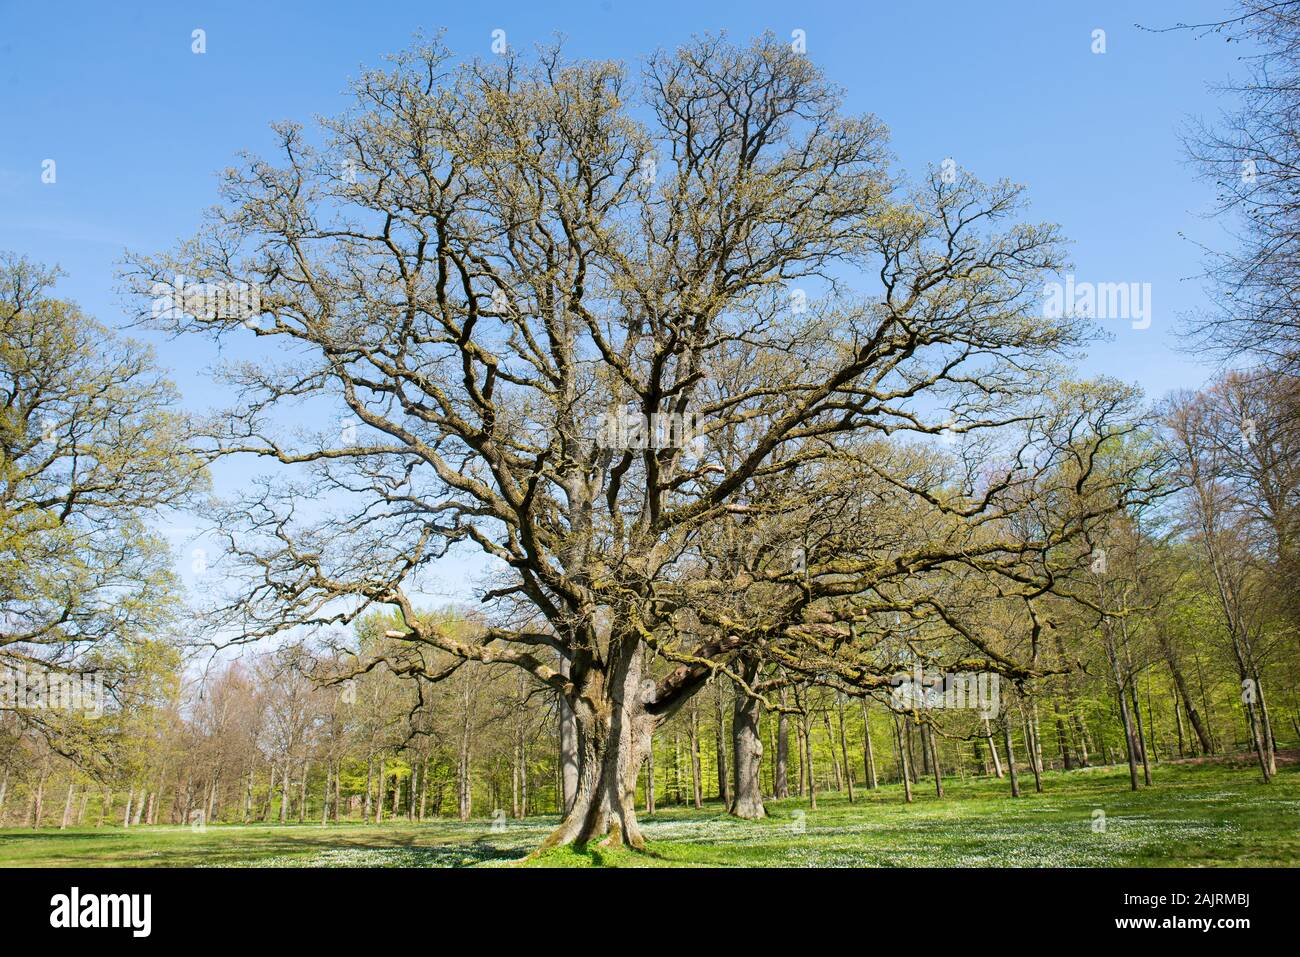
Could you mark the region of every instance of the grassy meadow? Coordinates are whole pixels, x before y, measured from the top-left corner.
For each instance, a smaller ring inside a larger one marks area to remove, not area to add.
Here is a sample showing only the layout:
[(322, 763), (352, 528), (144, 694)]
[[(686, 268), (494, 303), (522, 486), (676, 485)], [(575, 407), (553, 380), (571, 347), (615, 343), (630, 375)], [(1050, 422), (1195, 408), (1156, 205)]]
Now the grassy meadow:
[(668, 805), (642, 820), (649, 853), (592, 848), (556, 850), (537, 858), (527, 858), (557, 820), (548, 815), (494, 825), (492, 821), (318, 825), (212, 825), (201, 831), (175, 826), (0, 830), (0, 866), (224, 867), (694, 866), (845, 867), (952, 866), (958, 867), (1281, 866), (1300, 864), (1300, 766), (1287, 762), (1268, 786), (1249, 764), (1158, 764), (1153, 788), (1130, 792), (1125, 765), (1044, 774), (1044, 793), (1034, 793), (1032, 776), (1022, 775), (1023, 797), (1011, 799), (1007, 780), (946, 778), (944, 799), (935, 799), (931, 782), (920, 782), (913, 805), (903, 803), (899, 784), (858, 792), (852, 805), (844, 793), (821, 793), (815, 812), (800, 798), (768, 802), (769, 818), (755, 823), (731, 819), (713, 801), (700, 810)]

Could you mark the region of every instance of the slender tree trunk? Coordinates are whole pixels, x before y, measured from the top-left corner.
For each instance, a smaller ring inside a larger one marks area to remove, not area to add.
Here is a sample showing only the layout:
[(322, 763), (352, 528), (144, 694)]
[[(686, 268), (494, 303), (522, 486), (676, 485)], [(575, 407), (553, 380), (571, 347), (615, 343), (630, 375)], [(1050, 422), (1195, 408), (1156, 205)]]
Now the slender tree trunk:
[(1035, 699), (1031, 702), (1030, 711), (1030, 722), (1032, 727), (1035, 762), (1040, 776), (1045, 768), (1043, 757), (1040, 720), (1037, 700)]
[(530, 812), (530, 802), (532, 798), (531, 778), (529, 773), (530, 763), (528, 741), (524, 738), (521, 742), (522, 749), (521, 754), (521, 817), (526, 818)]
[(831, 724), (829, 708), (822, 712), (823, 724), (825, 728), (832, 762), (832, 772), (836, 792), (843, 792), (845, 788), (839, 753), (836, 747), (836, 736)]
[[(789, 798), (788, 766), (789, 754), (789, 740), (788, 715), (783, 709), (778, 715), (776, 725), (776, 760), (773, 783), (774, 794), (777, 799)], [(783, 688), (779, 700), (783, 708), (786, 704), (786, 695)]]
[(1059, 700), (1053, 700), (1053, 714), (1058, 742), (1058, 750), (1064, 770), (1068, 771), (1073, 769), (1073, 757), (1067, 733), (1066, 724)]
[(1274, 736), (1266, 698), (1264, 692), (1262, 680), (1257, 669), (1254, 672), (1256, 690), (1261, 721), (1261, 735), (1266, 746), (1267, 779), (1271, 780), (1277, 773), (1275, 754), (1276, 750), (1276, 742)]
[(467, 714), (462, 726), (462, 732), (459, 755), (458, 788), (458, 816), (461, 821), (468, 821), (472, 812), (472, 787), (471, 758), (472, 754), (471, 723)]
[(716, 711), (716, 756), (719, 792), (719, 797), (724, 807), (730, 808), (732, 804), (730, 792), (726, 742), (727, 736), (722, 686), (721, 682), (717, 681), (714, 688)]
[(673, 739), (673, 763), (672, 767), (673, 779), (673, 802), (680, 807), (684, 802), (684, 793), (682, 763), (681, 740), (680, 732), (675, 732)]
[(373, 774), (373, 754), (367, 754), (367, 774), (363, 808), (363, 823), (369, 824), (371, 820), (372, 806)]
[(1175, 690), (1171, 697), (1176, 729), (1178, 755), (1180, 759), (1186, 757), (1186, 750), (1184, 728), (1182, 717), (1182, 709), (1177, 691)]
[(936, 794), (937, 799), (944, 797), (942, 778), (942, 772), (939, 760), (937, 736), (932, 729), (928, 729), (924, 737), (928, 744), (930, 763), (933, 771)]
[(60, 827), (61, 831), (67, 829), (70, 823), (75, 789), (74, 783), (70, 782), (68, 786)]
[(302, 776), (301, 776), (299, 792), (299, 813), (298, 817), (299, 823), (305, 823), (307, 815), (307, 781), (309, 774), (310, 762), (304, 759), (301, 769)]
[(806, 710), (802, 717), (803, 729), (803, 738), (805, 751), (804, 760), (805, 765), (810, 809), (817, 810), (816, 795), (815, 770), (813, 760), (813, 751), (811, 738), (812, 724), (809, 715)]
[(1036, 793), (1042, 793), (1042, 769), (1041, 750), (1039, 746), (1036, 702), (1025, 714), (1026, 746), (1030, 756), (1030, 763), (1035, 783), (1035, 789)]
[(854, 803), (855, 799), (853, 778), (848, 751), (845, 727), (844, 705), (842, 696), (837, 695), (839, 734), (839, 738), (848, 798), (850, 803)]
[(1255, 702), (1249, 699), (1245, 702), (1248, 725), (1248, 731), (1254, 751), (1261, 768), (1261, 772), (1265, 783), (1271, 783), (1272, 771), (1270, 767), (1270, 755)]
[(262, 817), (262, 822), (270, 822), (274, 801), (276, 774), (277, 769), (273, 762), (269, 767), (269, 779), (268, 788), (265, 806), (263, 810)]
[[(579, 758), (577, 724), (572, 708), (561, 694), (559, 701), (560, 729), (560, 774), (563, 804), (563, 813), (567, 814), (572, 810), (577, 793), (579, 774), (578, 762)], [(560, 671), (563, 676), (569, 677), (571, 666), (568, 657), (561, 654)]]
[(799, 761), (799, 785), (798, 792), (800, 797), (804, 797), (806, 793), (806, 751), (803, 734), (803, 723), (801, 718), (795, 725), (796, 745)]
[(1012, 797), (1020, 797), (1020, 790), (1013, 748), (1009, 716), (1006, 716), (1002, 722), (1004, 742), (1006, 752), (1008, 772), (1010, 779)]
[(1089, 742), (1089, 736), (1087, 728), (1077, 710), (1073, 710), (1072, 719), (1075, 729), (1076, 742), (1078, 749), (1077, 759), (1080, 766), (1086, 768), (1090, 766)]
[(43, 818), (43, 810), (45, 787), (48, 775), (48, 767), (43, 763), (35, 797), (33, 827), (38, 829), (42, 826)]
[(898, 715), (894, 715), (893, 720), (895, 735), (895, 745), (897, 750), (899, 775), (904, 788), (905, 802), (910, 804), (913, 800), (912, 785), (908, 754), (902, 724), (906, 719), (900, 719)]
[(984, 717), (983, 722), (985, 733), (985, 739), (990, 753), (995, 775), (1000, 780), (1003, 776), (1003, 771), (1001, 761), (993, 738), (988, 719)]
[(703, 796), (702, 785), (702, 771), (699, 736), (699, 718), (697, 705), (692, 703), (690, 712), (689, 733), (689, 743), (693, 802), (694, 808), (698, 810), (702, 809)]
[(1149, 787), (1152, 783), (1152, 779), (1149, 760), (1146, 745), (1142, 714), (1136, 686), (1136, 677), (1130, 669), (1128, 677), (1128, 681), (1135, 723), (1134, 736), (1142, 766), (1144, 783)]
[(1137, 766), (1137, 746), (1134, 741), (1133, 729), (1124, 688), (1124, 679), (1119, 667), (1118, 657), (1109, 633), (1109, 622), (1103, 622), (1103, 628), (1106, 633), (1105, 643), (1121, 717), (1121, 722), (1125, 738), (1126, 751), (1130, 772), (1131, 789), (1135, 791), (1139, 789)]
[(865, 779), (868, 789), (873, 790), (877, 789), (878, 783), (870, 730), (870, 716), (867, 701), (863, 697), (862, 704), (864, 727), (863, 754)]
[(654, 750), (652, 738), (650, 747), (647, 749), (646, 762), (647, 771), (645, 789), (645, 805), (647, 815), (653, 815), (656, 811), (656, 800)]

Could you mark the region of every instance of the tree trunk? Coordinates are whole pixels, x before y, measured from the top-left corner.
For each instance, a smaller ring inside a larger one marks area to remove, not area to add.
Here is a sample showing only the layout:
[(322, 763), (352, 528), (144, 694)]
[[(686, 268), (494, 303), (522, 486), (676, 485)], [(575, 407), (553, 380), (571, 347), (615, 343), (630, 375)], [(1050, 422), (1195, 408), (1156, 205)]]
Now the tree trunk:
[(1007, 764), (1011, 787), (1012, 797), (1020, 797), (1020, 790), (1012, 742), (1009, 716), (1006, 716), (1002, 723), (1003, 728), (1004, 744), (1006, 750)]
[(1136, 684), (1136, 676), (1130, 668), (1128, 675), (1128, 681), (1135, 723), (1134, 736), (1142, 766), (1145, 786), (1152, 786), (1152, 779), (1140, 704)]
[(1253, 747), (1260, 765), (1264, 783), (1270, 783), (1272, 776), (1272, 771), (1270, 767), (1271, 752), (1267, 745), (1260, 718), (1254, 701), (1248, 698), (1245, 702), (1249, 731)]
[(1266, 781), (1271, 780), (1277, 773), (1275, 754), (1276, 750), (1276, 743), (1261, 678), (1257, 670), (1254, 672), (1255, 678), (1255, 684), (1261, 721), (1261, 736), (1267, 747), (1266, 759), (1267, 763)]
[(274, 800), (276, 772), (275, 764), (271, 764), (269, 768), (269, 781), (266, 802), (262, 815), (262, 822), (268, 822), (271, 820), (271, 816)]
[(304, 760), (302, 767), (302, 774), (300, 782), (299, 795), (299, 823), (305, 823), (307, 811), (307, 781), (310, 765), (309, 761)]
[(654, 815), (656, 807), (655, 772), (653, 738), (650, 745), (647, 749), (646, 758), (645, 806), (647, 815)]
[(1186, 745), (1181, 704), (1176, 688), (1171, 698), (1175, 720), (1178, 755), (1180, 759), (1186, 757)]
[(1105, 634), (1105, 646), (1110, 665), (1126, 743), (1126, 751), (1130, 773), (1131, 790), (1139, 790), (1137, 768), (1137, 746), (1134, 741), (1134, 735), (1125, 692), (1123, 676), (1120, 670), (1118, 659), (1110, 633), (1108, 621), (1102, 623)]
[(983, 719), (985, 734), (985, 738), (991, 757), (995, 774), (998, 779), (1003, 778), (1003, 770), (1000, 758), (993, 737), (989, 723), (989, 719)]
[(471, 723), (467, 713), (462, 726), (462, 731), (458, 761), (458, 816), (461, 821), (468, 821), (472, 812), (472, 784), (471, 761), (472, 754)]
[(1035, 702), (1029, 711), (1025, 712), (1025, 724), (1027, 735), (1026, 745), (1030, 755), (1030, 761), (1035, 783), (1035, 789), (1036, 793), (1042, 793), (1042, 767), (1041, 750), (1038, 737), (1039, 727), (1037, 719), (1037, 707)]
[[(760, 702), (738, 687), (734, 693), (733, 716), (733, 752), (735, 775), (735, 792), (730, 809), (731, 814), (744, 819), (753, 820), (764, 818), (765, 814), (761, 790), (761, 765), (763, 749), (759, 728)], [(742, 665), (742, 677), (747, 685), (752, 688), (758, 676), (759, 666), (757, 659), (746, 659)]]
[(682, 762), (680, 733), (674, 733), (673, 746), (673, 802), (679, 806), (684, 803), (683, 796), (683, 785)]
[(803, 737), (804, 751), (803, 762), (806, 772), (808, 797), (810, 809), (817, 809), (815, 774), (811, 736), (812, 725), (809, 714), (805, 711), (801, 718), (803, 729)]
[(1089, 742), (1090, 740), (1087, 728), (1077, 710), (1073, 710), (1072, 719), (1074, 724), (1078, 749), (1077, 761), (1080, 766), (1085, 768), (1090, 766)]
[(652, 742), (653, 730), (670, 715), (651, 716), (646, 707), (654, 693), (653, 681), (642, 681), (643, 658), (639, 638), (611, 636), (605, 670), (591, 668), (573, 676), (578, 687), (570, 701), (578, 731), (579, 777), (573, 806), (539, 848), (537, 853), (566, 844), (584, 845), (596, 840), (603, 846), (628, 845), (641, 851), (646, 846), (637, 821), (635, 806), (635, 789), (639, 771)]
[[(777, 719), (776, 740), (776, 760), (773, 784), (774, 796), (778, 799), (783, 799), (789, 797), (788, 765), (789, 761), (789, 739), (788, 716), (783, 709), (779, 714)], [(782, 690), (780, 702), (783, 707), (786, 703), (785, 690)]]
[(1196, 709), (1196, 702), (1192, 700), (1191, 690), (1187, 686), (1187, 676), (1183, 674), (1182, 664), (1178, 661), (1178, 654), (1163, 627), (1157, 633), (1160, 638), (1161, 651), (1165, 652), (1165, 662), (1169, 668), (1169, 674), (1174, 678), (1174, 687), (1183, 702), (1183, 709), (1187, 714), (1187, 719), (1201, 744), (1201, 754), (1214, 754), (1214, 746), (1200, 714)]
[(726, 741), (727, 737), (724, 704), (721, 681), (716, 681), (715, 686), (716, 726), (716, 758), (718, 781), (719, 797), (724, 807), (730, 808), (731, 802), (726, 752)]
[[(559, 702), (560, 728), (560, 773), (563, 808), (563, 813), (568, 814), (572, 809), (577, 794), (579, 770), (578, 765), (578, 735), (576, 721), (572, 709), (561, 694)], [(568, 677), (570, 673), (570, 662), (566, 656), (561, 655), (560, 671), (563, 676)]]
[(853, 804), (855, 799), (853, 777), (848, 753), (845, 726), (844, 706), (842, 696), (837, 695), (839, 734), (840, 746), (844, 769), (844, 773), (848, 799)]
[(939, 761), (937, 738), (933, 730), (926, 728), (925, 739), (928, 743), (929, 757), (934, 779), (936, 794), (937, 799), (944, 797), (942, 778), (942, 773)]
[(824, 726), (827, 733), (827, 739), (832, 759), (832, 772), (836, 791), (841, 793), (844, 789), (844, 783), (839, 754), (836, 749), (836, 736), (832, 728), (828, 709), (822, 712)]
[(796, 748), (799, 761), (798, 793), (800, 797), (804, 797), (806, 793), (806, 751), (803, 741), (803, 727), (802, 718), (795, 723)]
[(690, 731), (689, 741), (692, 785), (693, 804), (696, 810), (702, 809), (702, 772), (699, 736), (698, 708), (692, 704), (689, 727)]
[(1053, 712), (1058, 743), (1058, 752), (1061, 758), (1063, 770), (1069, 771), (1073, 769), (1073, 757), (1068, 738), (1064, 717), (1059, 700), (1053, 700)]
[(42, 767), (35, 798), (33, 816), (33, 827), (39, 829), (42, 823), (45, 786), (48, 774), (48, 770), (44, 765)]
[(870, 719), (868, 706), (865, 698), (862, 698), (862, 708), (864, 724), (864, 742), (863, 746), (864, 770), (866, 784), (869, 790), (877, 790), (878, 782), (870, 731)]
[(61, 830), (67, 829), (70, 823), (75, 789), (75, 784), (70, 782), (68, 786), (60, 827)]
[(373, 773), (373, 755), (367, 754), (367, 770), (366, 787), (363, 806), (363, 823), (370, 823), (372, 807)]
[(905, 802), (910, 804), (913, 800), (911, 776), (902, 723), (898, 715), (894, 715), (893, 720), (895, 735), (895, 744), (898, 755), (898, 766), (900, 779), (904, 787)]

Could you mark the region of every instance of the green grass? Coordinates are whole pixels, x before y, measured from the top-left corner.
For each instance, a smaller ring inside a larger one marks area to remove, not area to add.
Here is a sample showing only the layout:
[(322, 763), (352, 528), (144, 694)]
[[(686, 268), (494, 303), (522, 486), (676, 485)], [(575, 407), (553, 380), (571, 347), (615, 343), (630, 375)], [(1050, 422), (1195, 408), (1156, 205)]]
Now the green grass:
[[(859, 794), (855, 805), (836, 792), (819, 796), (819, 809), (812, 812), (801, 799), (768, 802), (769, 818), (759, 822), (740, 822), (721, 813), (716, 803), (701, 810), (671, 807), (641, 821), (650, 849), (645, 855), (622, 849), (560, 849), (526, 862), (527, 866), (1027, 866), (1271, 866), (1300, 864), (1300, 767), (1286, 765), (1272, 784), (1264, 786), (1250, 766), (1157, 765), (1155, 787), (1131, 793), (1125, 767), (1047, 773), (1044, 794), (1033, 793), (1032, 777), (1021, 778), (1027, 792), (1018, 800), (1009, 798), (1007, 781), (948, 778), (943, 801), (924, 780), (912, 805), (903, 804), (897, 785)], [(264, 867), (485, 866), (514, 864), (538, 845), (556, 819), (538, 816), (494, 832), (490, 821), (364, 825), (214, 825), (199, 833), (184, 827), (166, 827), (0, 830), (0, 866), (260, 866)], [(1105, 831), (1094, 830), (1095, 811), (1104, 813)]]

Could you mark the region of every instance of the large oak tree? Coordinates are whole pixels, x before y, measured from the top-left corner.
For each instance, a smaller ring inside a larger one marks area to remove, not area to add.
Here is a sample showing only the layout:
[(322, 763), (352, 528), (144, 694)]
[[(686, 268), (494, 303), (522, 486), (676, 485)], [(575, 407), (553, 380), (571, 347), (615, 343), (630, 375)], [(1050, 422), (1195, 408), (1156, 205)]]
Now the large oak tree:
[[(767, 37), (742, 48), (709, 36), (647, 58), (636, 76), (617, 62), (570, 62), (557, 50), (455, 65), (439, 43), (421, 45), (355, 81), (353, 106), (314, 134), (281, 124), (278, 160), (249, 159), (224, 177), (224, 201), (197, 237), (168, 255), (138, 259), (133, 273), (144, 294), (178, 274), (196, 281), (257, 283), (262, 311), (255, 321), (202, 309), (163, 318), (171, 331), (258, 342), (257, 359), (226, 367), (239, 399), (211, 423), (211, 451), (269, 459), (276, 470), (216, 516), (231, 559), (228, 598), (213, 609), (214, 626), (249, 640), (298, 627), (338, 624), (385, 605), (401, 617), (397, 636), (472, 662), (515, 664), (562, 697), (576, 724), (576, 779), (567, 814), (546, 845), (602, 839), (642, 846), (632, 792), (652, 732), (721, 670), (751, 695), (758, 662), (851, 661), (838, 676), (848, 688), (885, 681), (852, 651), (855, 620), (901, 614), (942, 622), (970, 653), (949, 656), (966, 669), (1032, 670), (968, 631), (941, 597), (966, 575), (993, 575), (1008, 592), (1030, 596), (1052, 589), (1054, 564), (1078, 560), (1071, 543), (1124, 496), (1099, 491), (1087, 515), (1035, 511), (1033, 494), (1067, 473), (1075, 493), (1092, 484), (1091, 458), (1117, 431), (1132, 399), (1122, 389), (1071, 387), (1065, 362), (1090, 333), (1078, 319), (1041, 316), (1041, 281), (1063, 261), (1056, 228), (1021, 222), (1022, 190), (1008, 183), (983, 184), (950, 165), (909, 186), (891, 173), (882, 126), (871, 116), (845, 116), (838, 93), (806, 57)], [(479, 639), (462, 639), (417, 614), (414, 596), (426, 568), (453, 547), (477, 547), (502, 569), (483, 597), (495, 615)], [(895, 540), (811, 521), (862, 480), (910, 508), (911, 528)], [(695, 441), (645, 441), (605, 425), (620, 416), (699, 425)], [(354, 420), (356, 428), (293, 429), (304, 409)], [(945, 441), (974, 443), (961, 468), (940, 466)], [(802, 523), (818, 537), (795, 560), (791, 530)], [(940, 449), (929, 466), (899, 448)], [(724, 543), (760, 540), (739, 560)]]

